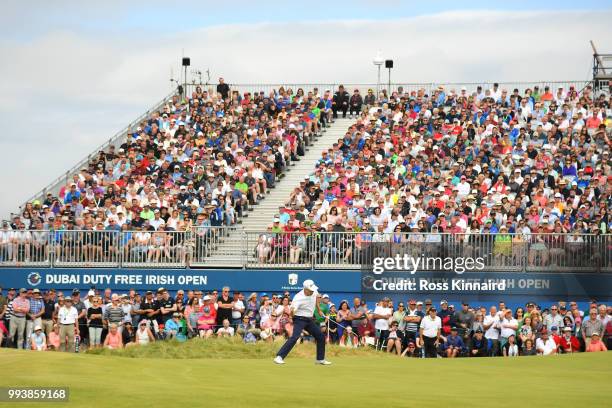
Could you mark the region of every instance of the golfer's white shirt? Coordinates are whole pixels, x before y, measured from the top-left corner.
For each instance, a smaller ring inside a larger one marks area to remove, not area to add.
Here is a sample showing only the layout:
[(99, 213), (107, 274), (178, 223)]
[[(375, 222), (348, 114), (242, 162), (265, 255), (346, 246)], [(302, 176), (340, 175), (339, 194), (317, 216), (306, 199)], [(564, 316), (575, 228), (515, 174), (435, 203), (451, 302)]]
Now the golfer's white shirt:
[(304, 289), (294, 296), (291, 307), (294, 311), (294, 316), (298, 316), (308, 318), (313, 318), (314, 312), (316, 305), (316, 300), (319, 293), (315, 292), (310, 296), (308, 296), (304, 293)]
[(430, 338), (437, 337), (438, 330), (441, 330), (442, 325), (441, 320), (439, 316), (437, 316), (433, 319), (428, 315), (421, 320), (420, 327), (423, 331), (423, 335)]

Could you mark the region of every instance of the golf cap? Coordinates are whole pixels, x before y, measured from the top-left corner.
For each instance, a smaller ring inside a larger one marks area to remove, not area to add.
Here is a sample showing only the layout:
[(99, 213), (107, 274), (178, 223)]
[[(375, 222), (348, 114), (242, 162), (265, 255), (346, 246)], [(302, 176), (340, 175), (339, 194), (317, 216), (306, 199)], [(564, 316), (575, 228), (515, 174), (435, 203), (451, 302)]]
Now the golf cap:
[(37, 289), (33, 289), (32, 293), (35, 294), (39, 294), (41, 293), (39, 289), (35, 288)]
[(175, 312), (172, 316), (175, 318), (176, 318), (180, 317), (180, 313)]
[(308, 279), (303, 282), (303, 288), (309, 290), (313, 291), (317, 291), (318, 289), (313, 280)]
[(563, 328), (564, 333), (566, 331), (570, 331), (571, 333), (572, 329), (572, 328), (568, 326), (567, 326)]
[(325, 294), (321, 297), (324, 299), (329, 299), (329, 295), (327, 294)]
[(205, 295), (203, 298), (204, 301), (209, 300), (211, 300), (211, 297), (209, 295)]
[(34, 328), (34, 331), (38, 331), (42, 330), (41, 326), (40, 325), (36, 325)]
[(449, 303), (445, 300), (441, 300), (440, 305), (447, 304)]
[(95, 291), (93, 290), (89, 290), (87, 295), (89, 296), (87, 297), (91, 296), (95, 296)]
[(599, 338), (599, 333), (598, 332), (594, 332), (593, 331), (592, 336), (598, 336)]

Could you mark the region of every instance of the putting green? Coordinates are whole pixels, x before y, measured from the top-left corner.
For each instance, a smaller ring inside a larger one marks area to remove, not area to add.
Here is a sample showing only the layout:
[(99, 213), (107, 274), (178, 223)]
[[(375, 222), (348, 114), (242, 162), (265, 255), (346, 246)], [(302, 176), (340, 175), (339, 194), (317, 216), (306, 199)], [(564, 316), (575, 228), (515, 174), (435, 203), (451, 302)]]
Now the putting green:
[(510, 407), (609, 406), (612, 352), (544, 357), (465, 359), (402, 359), (397, 357), (370, 353), (344, 355), (335, 349), (332, 366), (315, 366), (311, 356), (314, 349), (309, 344), (296, 354), (310, 357), (288, 357), (284, 366), (275, 366), (269, 358), (213, 359), (132, 358), (112, 355), (72, 354), (53, 352), (39, 353), (0, 349), (0, 386), (66, 386), (70, 388), (70, 403), (37, 404), (19, 403), (19, 407), (63, 406), (86, 407), (170, 407), (177, 406), (202, 407), (362, 407), (370, 406), (404, 407)]

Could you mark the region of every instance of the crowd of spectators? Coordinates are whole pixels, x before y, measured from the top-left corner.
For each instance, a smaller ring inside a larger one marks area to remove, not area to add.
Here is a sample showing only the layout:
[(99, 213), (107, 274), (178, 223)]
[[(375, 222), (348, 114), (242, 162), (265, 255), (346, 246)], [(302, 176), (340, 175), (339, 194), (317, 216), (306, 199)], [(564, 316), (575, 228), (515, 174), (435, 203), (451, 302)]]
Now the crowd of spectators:
[(538, 87), (508, 90), (495, 84), (489, 89), (447, 89), (441, 86), (429, 93), (424, 90), (405, 92), (401, 87), (388, 96), (385, 91), (376, 99), (371, 91), (363, 99), (356, 90), (349, 100), (356, 120), (341, 139), (322, 152), (313, 172), (295, 187), (284, 208), (261, 237), (255, 253), (261, 263), (306, 263), (312, 255), (321, 261), (360, 263), (359, 253), (364, 242), (410, 243), (419, 252), (419, 245), (428, 244), (436, 253), (450, 247), (456, 256), (463, 254), (490, 257), (486, 265), (575, 266), (610, 267), (612, 244), (608, 236), (612, 222), (612, 171), (610, 157), (612, 129), (611, 96), (595, 94), (589, 85), (583, 89)]
[[(289, 164), (298, 160), (315, 135), (323, 132), (334, 114), (330, 91), (321, 93), (316, 88), (306, 93), (301, 88), (296, 90), (280, 88), (271, 92), (240, 93), (234, 90), (220, 77), (217, 89), (197, 87), (190, 96), (177, 95), (135, 127), (122, 144), (98, 153), (57, 192), (50, 192), (42, 199), (27, 203), (21, 213), (4, 222), (0, 231), (0, 263), (21, 263), (47, 261), (52, 249), (58, 262), (96, 262), (113, 261), (120, 257), (127, 262), (147, 262), (172, 261), (185, 263), (185, 257), (194, 256), (201, 260), (208, 252), (218, 230), (213, 227), (235, 226), (268, 194)], [(196, 241), (191, 243), (183, 232), (195, 228)]]
[[(9, 289), (5, 297), (0, 290), (0, 344), (6, 347), (24, 348), (38, 351), (53, 350), (74, 352), (90, 348), (120, 348), (174, 339), (181, 341), (198, 337), (203, 339), (234, 337), (246, 343), (283, 341), (293, 333), (290, 293), (251, 293), (248, 297), (225, 286), (221, 291), (179, 290), (173, 298), (165, 288), (138, 293), (134, 289), (124, 294), (113, 293), (110, 289), (99, 291), (92, 289), (83, 297), (78, 289), (68, 293), (52, 290), (43, 293), (37, 289)], [(429, 298), (422, 301), (412, 299), (395, 304), (386, 297), (369, 307), (363, 299), (342, 300), (336, 305), (324, 294), (318, 299), (321, 312), (314, 315), (329, 343), (351, 348), (369, 347), (407, 357), (462, 357), (507, 356), (604, 351), (612, 346), (612, 307), (592, 301), (584, 313), (575, 302), (560, 301), (545, 308), (532, 302), (511, 311), (503, 301), (491, 308), (472, 306), (465, 302), (458, 308), (442, 299), (438, 310)], [(310, 333), (302, 332), (302, 341), (312, 341)]]

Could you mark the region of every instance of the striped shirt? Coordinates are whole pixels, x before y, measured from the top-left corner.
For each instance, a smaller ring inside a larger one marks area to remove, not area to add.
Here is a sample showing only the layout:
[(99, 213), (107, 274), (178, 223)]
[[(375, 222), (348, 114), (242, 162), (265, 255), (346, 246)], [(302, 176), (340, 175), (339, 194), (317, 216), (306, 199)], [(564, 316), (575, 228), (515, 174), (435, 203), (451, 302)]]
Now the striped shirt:
[(30, 302), (27, 298), (17, 297), (13, 300), (12, 305), (12, 310), (11, 312), (12, 316), (19, 317), (25, 317), (26, 313), (27, 312), (16, 312), (16, 309), (24, 309), (28, 311), (29, 311), (30, 307)]
[(122, 307), (118, 306), (115, 307), (111, 305), (106, 308), (104, 315), (104, 319), (108, 321), (110, 323), (114, 323), (119, 325), (122, 323), (125, 313)]
[[(406, 322), (406, 331), (414, 333), (418, 332), (419, 328), (419, 323), (411, 322)], [(418, 311), (416, 308), (413, 310), (408, 309), (406, 312), (406, 317), (410, 316), (413, 317), (423, 317)]]

